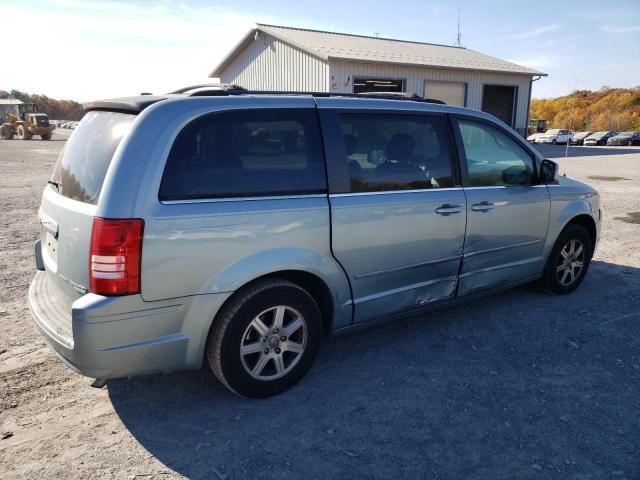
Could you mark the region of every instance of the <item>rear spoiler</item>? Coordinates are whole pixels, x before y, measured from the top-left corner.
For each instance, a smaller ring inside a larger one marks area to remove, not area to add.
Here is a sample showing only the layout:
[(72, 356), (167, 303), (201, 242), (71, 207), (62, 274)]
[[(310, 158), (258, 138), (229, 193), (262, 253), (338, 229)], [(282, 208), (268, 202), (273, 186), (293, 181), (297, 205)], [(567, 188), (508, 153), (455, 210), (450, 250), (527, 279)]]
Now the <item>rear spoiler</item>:
[(140, 95), (138, 96), (126, 97), (113, 99), (93, 101), (83, 104), (84, 111), (107, 111), (134, 114), (138, 114), (151, 105), (160, 101), (170, 98), (168, 95)]

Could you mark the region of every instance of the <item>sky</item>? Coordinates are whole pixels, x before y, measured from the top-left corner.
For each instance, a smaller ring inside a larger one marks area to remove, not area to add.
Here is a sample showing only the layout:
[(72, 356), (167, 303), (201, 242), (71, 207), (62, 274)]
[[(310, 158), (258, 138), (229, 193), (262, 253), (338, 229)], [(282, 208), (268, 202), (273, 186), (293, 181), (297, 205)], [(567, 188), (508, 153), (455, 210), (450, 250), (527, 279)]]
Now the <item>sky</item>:
[(549, 75), (534, 83), (533, 98), (547, 98), (567, 94), (575, 89), (598, 89), (603, 86), (628, 87), (640, 85), (640, 0), (624, 0), (606, 3), (600, 0), (524, 1), (491, 0), (360, 2), (329, 0), (244, 0), (240, 2), (191, 0), (28, 0), (22, 1), (0, 0), (2, 38), (13, 45), (0, 66), (0, 91), (13, 89), (80, 101), (150, 92), (162, 93), (206, 80), (209, 73), (256, 23), (264, 23), (444, 44), (453, 44), (456, 40), (458, 8), (460, 12), (463, 47), (543, 71)]

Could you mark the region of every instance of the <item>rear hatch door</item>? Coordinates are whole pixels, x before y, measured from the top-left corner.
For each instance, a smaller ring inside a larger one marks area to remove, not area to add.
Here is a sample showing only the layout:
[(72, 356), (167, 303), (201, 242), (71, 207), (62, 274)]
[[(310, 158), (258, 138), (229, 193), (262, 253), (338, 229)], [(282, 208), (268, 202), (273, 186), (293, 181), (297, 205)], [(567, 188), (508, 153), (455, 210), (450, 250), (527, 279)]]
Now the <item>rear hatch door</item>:
[(89, 281), (89, 255), (92, 225), (104, 180), (113, 156), (121, 140), (130, 128), (136, 115), (103, 111), (90, 111), (84, 117), (67, 142), (59, 157), (50, 180), (44, 192), (39, 213), (41, 236), (42, 259), (45, 267), (49, 289), (62, 308), (70, 312), (71, 303), (88, 291)]

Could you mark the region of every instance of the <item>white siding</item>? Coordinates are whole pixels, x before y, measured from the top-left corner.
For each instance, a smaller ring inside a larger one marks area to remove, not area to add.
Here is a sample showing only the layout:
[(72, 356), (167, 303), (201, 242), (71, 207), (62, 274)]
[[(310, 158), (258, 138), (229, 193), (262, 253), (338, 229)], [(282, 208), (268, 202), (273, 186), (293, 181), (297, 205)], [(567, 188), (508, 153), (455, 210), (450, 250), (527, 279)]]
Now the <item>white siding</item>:
[(522, 132), (526, 132), (530, 82), (531, 76), (518, 74), (478, 72), (466, 70), (436, 69), (416, 67), (393, 66), (382, 64), (337, 61), (331, 60), (329, 73), (331, 92), (349, 93), (353, 91), (353, 77), (366, 76), (393, 79), (405, 79), (406, 92), (414, 92), (420, 95), (424, 95), (425, 80), (464, 82), (467, 86), (467, 94), (466, 107), (481, 110), (483, 89), (485, 84), (518, 86), (516, 109), (516, 117), (515, 128)]
[(251, 42), (221, 74), (220, 79), (222, 83), (234, 83), (249, 89), (262, 90), (328, 91), (328, 63), (297, 48), (261, 32), (258, 39)]

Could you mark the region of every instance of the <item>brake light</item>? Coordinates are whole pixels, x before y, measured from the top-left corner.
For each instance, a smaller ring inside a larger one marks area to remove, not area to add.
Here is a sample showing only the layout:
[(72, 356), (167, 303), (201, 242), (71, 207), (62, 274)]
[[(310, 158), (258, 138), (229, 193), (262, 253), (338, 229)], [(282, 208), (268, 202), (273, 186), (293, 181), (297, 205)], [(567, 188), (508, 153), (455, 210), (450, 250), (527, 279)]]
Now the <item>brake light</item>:
[(89, 281), (89, 288), (90, 292), (103, 295), (123, 295), (139, 293), (141, 289), (140, 284), (140, 270), (144, 221), (140, 219), (108, 219), (95, 217), (93, 221), (90, 252)]

